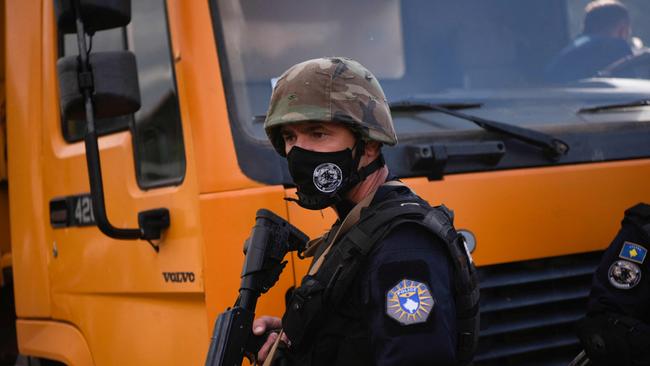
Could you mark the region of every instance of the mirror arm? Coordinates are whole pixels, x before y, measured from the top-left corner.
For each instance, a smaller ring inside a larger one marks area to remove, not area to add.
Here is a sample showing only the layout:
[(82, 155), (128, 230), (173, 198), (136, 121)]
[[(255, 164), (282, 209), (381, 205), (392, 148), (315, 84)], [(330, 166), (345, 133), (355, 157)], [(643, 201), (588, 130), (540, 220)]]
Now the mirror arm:
[[(117, 228), (111, 224), (106, 214), (100, 157), (97, 132), (95, 127), (94, 110), (92, 97), (93, 89), (93, 83), (92, 72), (90, 68), (86, 44), (84, 27), (80, 14), (80, 7), (79, 0), (73, 0), (77, 33), (80, 66), (79, 75), (79, 88), (83, 95), (87, 125), (85, 140), (86, 156), (93, 210), (97, 226), (101, 232), (112, 238), (126, 240), (142, 239), (151, 242), (151, 240), (160, 239), (162, 231), (168, 227), (170, 222), (168, 209), (164, 208), (150, 210), (139, 213), (139, 228)], [(158, 252), (158, 247), (152, 244), (153, 248)]]

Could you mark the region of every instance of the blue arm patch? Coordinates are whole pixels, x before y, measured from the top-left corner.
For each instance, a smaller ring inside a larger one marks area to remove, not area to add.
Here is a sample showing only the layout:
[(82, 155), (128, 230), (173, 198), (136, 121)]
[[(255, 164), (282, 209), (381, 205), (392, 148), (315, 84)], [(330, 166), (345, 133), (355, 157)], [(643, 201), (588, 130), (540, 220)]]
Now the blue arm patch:
[(402, 279), (386, 293), (386, 312), (388, 316), (405, 326), (408, 325), (422, 323), (426, 322), (435, 303), (435, 301), (428, 286), (424, 283), (407, 279)]
[(646, 257), (647, 253), (647, 249), (640, 245), (627, 241), (625, 241), (619, 254), (619, 257), (625, 259), (641, 264), (643, 263)]

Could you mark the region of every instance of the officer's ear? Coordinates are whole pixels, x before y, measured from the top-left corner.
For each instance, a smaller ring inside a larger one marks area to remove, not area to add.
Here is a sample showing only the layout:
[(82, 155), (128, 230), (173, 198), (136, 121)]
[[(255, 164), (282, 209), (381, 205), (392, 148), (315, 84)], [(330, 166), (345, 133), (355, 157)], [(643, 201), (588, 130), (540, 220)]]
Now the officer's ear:
[(628, 40), (630, 38), (631, 34), (631, 24), (627, 21), (622, 21), (617, 27), (615, 31), (615, 36), (619, 38), (624, 40)]
[(380, 143), (376, 141), (369, 141), (365, 143), (364, 155), (371, 161), (375, 159), (381, 152), (381, 143)]

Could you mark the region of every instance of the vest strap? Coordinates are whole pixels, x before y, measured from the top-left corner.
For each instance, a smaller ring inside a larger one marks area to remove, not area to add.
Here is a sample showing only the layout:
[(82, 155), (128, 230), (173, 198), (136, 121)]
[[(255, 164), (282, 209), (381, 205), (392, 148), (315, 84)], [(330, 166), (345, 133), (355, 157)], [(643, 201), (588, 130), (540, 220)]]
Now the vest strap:
[(280, 342), (283, 335), (283, 330), (280, 330), (277, 337), (268, 354), (263, 364), (263, 366), (271, 366), (272, 363), (278, 348)]
[[(315, 274), (319, 269), (325, 257), (328, 253), (332, 245), (340, 235), (344, 235), (351, 227), (359, 221), (362, 209), (368, 207), (372, 201), (377, 191), (378, 190), (374, 190), (361, 200), (347, 215), (333, 236), (326, 238), (328, 239), (326, 243), (324, 241), (321, 245), (328, 245), (319, 257), (315, 259), (308, 273), (311, 275)], [(406, 187), (404, 184), (398, 181), (390, 181), (383, 184), (385, 186), (402, 186)]]

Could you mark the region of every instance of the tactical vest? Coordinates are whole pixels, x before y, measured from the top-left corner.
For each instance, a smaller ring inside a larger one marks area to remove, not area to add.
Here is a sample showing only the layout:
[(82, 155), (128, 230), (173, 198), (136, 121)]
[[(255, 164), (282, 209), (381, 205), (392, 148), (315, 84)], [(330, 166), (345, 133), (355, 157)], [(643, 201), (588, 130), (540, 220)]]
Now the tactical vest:
[[(467, 365), (471, 363), (478, 339), (479, 321), (479, 290), (476, 270), (465, 245), (463, 237), (454, 230), (452, 213), (443, 206), (431, 207), (415, 194), (388, 199), (362, 210), (359, 221), (332, 246), (320, 268), (315, 274), (305, 276), (300, 286), (293, 293), (283, 318), (283, 328), (292, 343), (291, 349), (301, 353), (309, 353), (316, 352), (312, 346), (317, 333), (325, 328), (331, 333), (339, 332), (353, 342), (359, 339), (368, 331), (352, 325), (339, 325), (335, 320), (327, 319), (326, 313), (331, 309), (341, 307), (345, 296), (362, 263), (375, 244), (379, 242), (396, 227), (408, 223), (416, 224), (424, 228), (440, 239), (444, 243), (454, 270), (453, 283), (453, 291), (456, 311), (457, 337), (457, 346), (456, 355), (459, 365)], [(346, 359), (345, 364), (364, 364), (367, 359), (361, 343), (358, 347), (346, 347), (350, 353), (338, 359)], [(299, 357), (301, 364), (309, 364), (308, 357)], [(333, 351), (320, 349), (320, 353)]]

